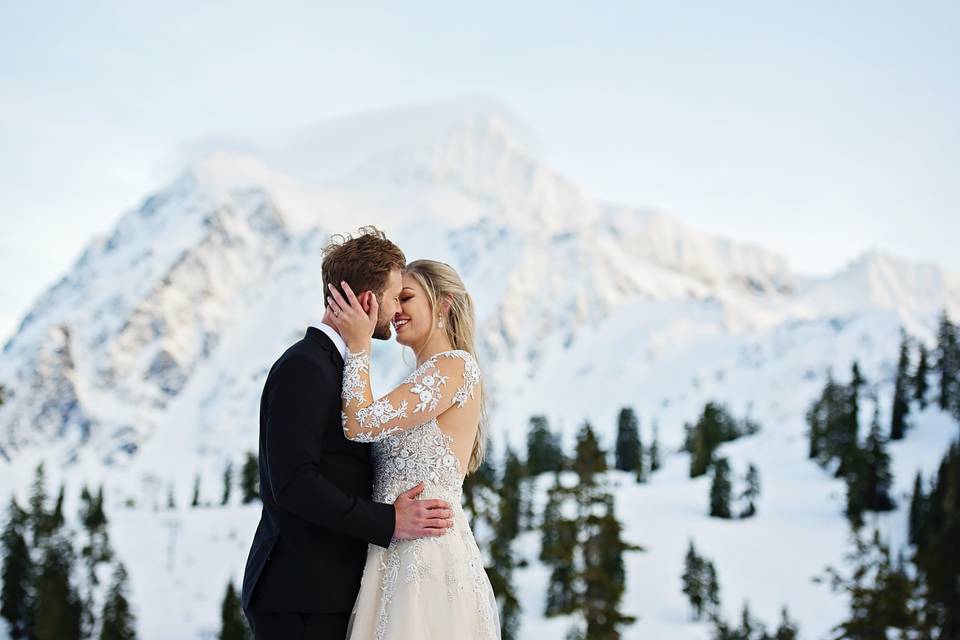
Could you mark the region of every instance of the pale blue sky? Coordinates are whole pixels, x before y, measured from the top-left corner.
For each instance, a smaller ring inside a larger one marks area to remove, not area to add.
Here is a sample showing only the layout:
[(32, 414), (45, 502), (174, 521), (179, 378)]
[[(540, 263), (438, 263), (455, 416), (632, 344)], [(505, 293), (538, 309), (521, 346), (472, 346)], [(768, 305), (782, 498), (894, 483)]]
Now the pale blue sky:
[(0, 244), (0, 341), (6, 337), (41, 290), (68, 268), (91, 234), (109, 229), (118, 215), (171, 175), (183, 142), (213, 133), (302, 124), (357, 111), (478, 93), (496, 98), (515, 111), (539, 136), (547, 159), (587, 189), (610, 200), (660, 207), (696, 227), (761, 244), (781, 253), (801, 273), (828, 273), (871, 246), (960, 270), (960, 12), (960, 2), (912, 2), (486, 3), (470, 9), (451, 2), (380, 3), (200, 2), (0, 2), (0, 212), (4, 231)]

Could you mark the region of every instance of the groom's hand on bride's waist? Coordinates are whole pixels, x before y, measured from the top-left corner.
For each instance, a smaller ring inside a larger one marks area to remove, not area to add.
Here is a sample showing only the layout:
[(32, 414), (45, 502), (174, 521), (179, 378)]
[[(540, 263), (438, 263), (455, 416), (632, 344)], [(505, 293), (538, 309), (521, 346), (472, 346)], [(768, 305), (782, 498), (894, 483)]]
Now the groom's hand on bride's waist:
[(396, 516), (395, 523), (394, 538), (401, 539), (412, 539), (443, 535), (453, 524), (452, 513), (447, 502), (436, 499), (419, 500), (415, 498), (425, 489), (422, 482), (398, 496), (394, 503)]

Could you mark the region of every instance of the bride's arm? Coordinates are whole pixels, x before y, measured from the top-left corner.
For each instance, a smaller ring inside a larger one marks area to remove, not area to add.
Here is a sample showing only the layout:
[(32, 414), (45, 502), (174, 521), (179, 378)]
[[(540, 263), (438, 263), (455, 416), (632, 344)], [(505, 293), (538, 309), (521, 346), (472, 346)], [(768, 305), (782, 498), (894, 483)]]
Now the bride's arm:
[(347, 438), (358, 441), (373, 442), (401, 430), (422, 424), (441, 414), (456, 402), (462, 407), (474, 393), (474, 386), (479, 380), (479, 369), (472, 355), (464, 351), (451, 351), (437, 354), (423, 363), (398, 386), (385, 396), (374, 400), (370, 384), (370, 361), (371, 337), (375, 329), (378, 316), (378, 306), (375, 295), (369, 298), (369, 309), (365, 310), (348, 285), (341, 281), (346, 300), (332, 284), (328, 301), (332, 314), (331, 318), (347, 344), (342, 386), (342, 425)]
[(369, 380), (370, 359), (367, 350), (356, 352), (348, 350), (343, 375), (341, 420), (346, 437), (354, 441), (374, 442), (402, 430), (422, 424), (440, 415), (454, 404), (462, 407), (474, 394), (474, 387), (479, 378), (479, 372), (475, 361), (469, 353), (461, 351), (451, 351), (438, 354), (423, 363), (399, 385), (387, 394), (374, 401)]

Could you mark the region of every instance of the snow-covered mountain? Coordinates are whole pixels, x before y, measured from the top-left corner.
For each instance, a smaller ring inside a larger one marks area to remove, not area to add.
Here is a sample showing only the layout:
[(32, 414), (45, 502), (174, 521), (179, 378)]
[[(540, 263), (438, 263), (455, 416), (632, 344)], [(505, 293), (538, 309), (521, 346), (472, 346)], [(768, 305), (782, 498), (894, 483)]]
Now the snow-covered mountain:
[[(733, 592), (769, 598), (752, 609), (772, 623), (784, 601), (808, 630), (824, 630), (843, 609), (823, 587), (809, 585), (809, 574), (842, 556), (844, 523), (837, 503), (838, 484), (806, 462), (802, 416), (829, 366), (844, 375), (854, 358), (886, 394), (902, 326), (929, 344), (940, 309), (960, 318), (960, 276), (872, 250), (829, 277), (798, 276), (775, 252), (690, 228), (665, 212), (605, 203), (550, 167), (536, 152), (535, 137), (506, 108), (487, 100), (468, 99), (340, 119), (313, 128), (195, 144), (196, 159), (180, 176), (121, 217), (109, 236), (93, 238), (73, 267), (41, 295), (3, 348), (0, 377), (8, 399), (0, 409), (0, 485), (23, 494), (37, 460), (50, 460), (57, 480), (107, 483), (109, 503), (118, 510), (113, 537), (131, 569), (135, 595), (161, 587), (189, 618), (181, 622), (139, 607), (144, 638), (179, 638), (213, 628), (225, 579), (240, 576), (257, 510), (233, 506), (219, 516), (187, 510), (154, 512), (171, 488), (184, 505), (198, 472), (212, 496), (224, 466), (256, 448), (258, 398), (266, 372), (280, 352), (323, 314), (320, 252), (329, 235), (376, 223), (413, 258), (430, 257), (457, 267), (479, 305), (482, 346), (481, 359), (491, 392), (495, 445), (523, 443), (530, 414), (543, 413), (568, 436), (587, 418), (612, 442), (615, 414), (624, 404), (636, 407), (648, 439), (650, 420), (657, 419), (662, 446), (671, 452), (706, 400), (718, 399), (761, 423), (763, 434), (728, 446), (759, 466), (767, 491), (754, 523), (716, 523), (703, 516), (706, 486), (683, 477), (682, 455), (669, 458), (659, 479), (617, 494), (633, 515), (626, 534), (651, 550), (631, 562), (627, 609), (642, 616), (626, 637), (704, 637), (703, 628), (683, 621), (678, 580), (687, 534), (712, 551)], [(796, 524), (797, 555), (769, 557), (771, 574), (796, 576), (778, 591), (767, 574), (737, 567), (734, 559), (788, 521)], [(383, 344), (376, 356), (376, 385), (382, 389), (410, 366), (395, 344)], [(168, 546), (167, 538), (180, 544), (176, 555), (143, 557), (141, 543)], [(522, 580), (535, 592), (545, 580), (534, 565)], [(214, 517), (231, 524), (226, 540), (206, 527)], [(801, 495), (802, 516), (791, 515), (781, 498)], [(526, 610), (524, 625), (540, 628), (538, 604)], [(934, 433), (927, 455), (934, 465), (942, 440)], [(731, 547), (714, 550), (704, 537), (717, 535)], [(742, 601), (730, 598), (731, 619)]]

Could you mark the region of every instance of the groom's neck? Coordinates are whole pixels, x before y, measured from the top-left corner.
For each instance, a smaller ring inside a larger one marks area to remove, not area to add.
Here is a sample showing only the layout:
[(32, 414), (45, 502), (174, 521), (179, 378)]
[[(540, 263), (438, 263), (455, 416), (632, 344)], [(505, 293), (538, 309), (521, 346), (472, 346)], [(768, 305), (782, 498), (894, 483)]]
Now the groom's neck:
[(327, 325), (335, 331), (339, 335), (341, 335), (334, 322), (333, 321), (333, 315), (328, 306), (321, 320), (321, 322)]

